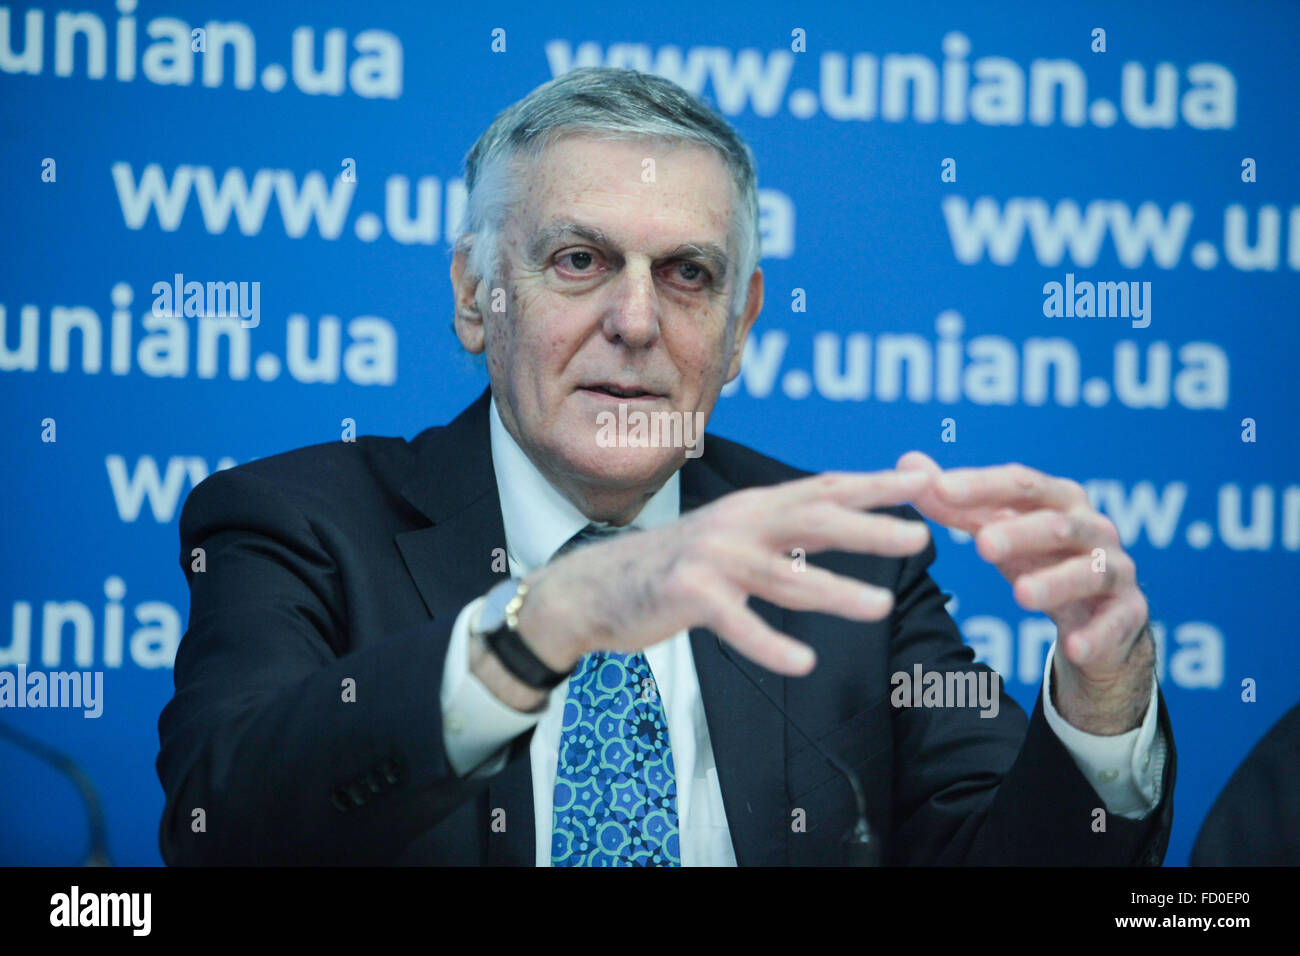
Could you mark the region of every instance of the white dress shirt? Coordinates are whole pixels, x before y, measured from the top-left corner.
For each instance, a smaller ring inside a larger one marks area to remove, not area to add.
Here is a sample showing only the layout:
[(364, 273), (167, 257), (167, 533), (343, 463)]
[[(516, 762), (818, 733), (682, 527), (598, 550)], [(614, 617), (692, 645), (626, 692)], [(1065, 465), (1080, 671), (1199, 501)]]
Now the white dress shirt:
[[(462, 609), (454, 625), (445, 663), (440, 698), (444, 721), (444, 742), (449, 762), (459, 774), (492, 775), (504, 768), (507, 743), (536, 724), (530, 747), (538, 866), (550, 866), (553, 799), (567, 680), (552, 690), (544, 710), (524, 714), (503, 704), (468, 670), (469, 627), (483, 601), (480, 597)], [(664, 707), (676, 778), (680, 851), (682, 866), (736, 866), (688, 632), (684, 631), (643, 651)], [(541, 474), (503, 426), (493, 398), (490, 408), (490, 440), (503, 520), (510, 574), (518, 579), (548, 562), (559, 548), (591, 522)], [(1158, 803), (1166, 751), (1163, 733), (1158, 733), (1155, 686), (1142, 726), (1118, 736), (1095, 736), (1071, 726), (1056, 712), (1044, 683), (1045, 718), (1112, 813), (1135, 819), (1146, 815)], [(680, 508), (680, 473), (675, 473), (636, 516), (630, 527), (648, 530), (677, 520)], [(1045, 683), (1050, 679), (1055, 643), (1043, 670)]]

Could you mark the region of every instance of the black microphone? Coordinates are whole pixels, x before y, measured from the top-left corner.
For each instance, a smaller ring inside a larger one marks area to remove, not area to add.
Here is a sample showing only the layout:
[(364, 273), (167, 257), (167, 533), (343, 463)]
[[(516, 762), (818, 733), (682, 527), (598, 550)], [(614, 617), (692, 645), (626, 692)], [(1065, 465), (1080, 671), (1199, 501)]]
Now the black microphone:
[(841, 841), (844, 865), (852, 867), (876, 867), (881, 865), (881, 852), (879, 840), (875, 838), (868, 822), (865, 799), (860, 780), (855, 771), (821, 746), (789, 715), (787, 711), (756, 682), (740, 665), (731, 654), (721, 638), (716, 638), (722, 654), (768, 702), (780, 712), (787, 723), (794, 729), (836, 770), (848, 781), (853, 793), (857, 810), (857, 820)]

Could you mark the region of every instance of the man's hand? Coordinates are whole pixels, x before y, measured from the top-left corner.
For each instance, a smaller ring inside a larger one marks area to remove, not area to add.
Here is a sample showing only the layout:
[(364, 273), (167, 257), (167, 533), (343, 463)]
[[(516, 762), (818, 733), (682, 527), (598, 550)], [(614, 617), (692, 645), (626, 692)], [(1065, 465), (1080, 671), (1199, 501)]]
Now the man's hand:
[(1054, 700), (1061, 715), (1075, 727), (1094, 734), (1115, 735), (1139, 726), (1150, 699), (1154, 645), (1148, 626), (1148, 605), (1136, 582), (1136, 565), (1123, 549), (1114, 524), (1093, 508), (1082, 485), (1019, 465), (943, 470), (921, 452), (909, 452), (900, 459), (897, 467), (931, 475), (935, 479), (915, 501), (916, 507), (932, 521), (974, 534), (977, 551), (1011, 583), (1019, 606), (1046, 614), (1057, 624), (1058, 638), (1054, 669)]
[(603, 648), (628, 652), (644, 649), (691, 627), (706, 626), (750, 659), (775, 672), (800, 676), (812, 670), (816, 660), (810, 647), (775, 630), (746, 605), (752, 595), (790, 609), (818, 611), (864, 621), (885, 619), (893, 608), (891, 591), (798, 562), (791, 555), (797, 547), (807, 555), (831, 549), (902, 557), (921, 551), (930, 538), (927, 525), (865, 510), (912, 500), (931, 482), (928, 473), (887, 471), (867, 474), (828, 473), (777, 485), (734, 492), (659, 529), (632, 532), (579, 549), (528, 575), (529, 590), (519, 616), (519, 634), (545, 663), (557, 670), (568, 670), (586, 653)]

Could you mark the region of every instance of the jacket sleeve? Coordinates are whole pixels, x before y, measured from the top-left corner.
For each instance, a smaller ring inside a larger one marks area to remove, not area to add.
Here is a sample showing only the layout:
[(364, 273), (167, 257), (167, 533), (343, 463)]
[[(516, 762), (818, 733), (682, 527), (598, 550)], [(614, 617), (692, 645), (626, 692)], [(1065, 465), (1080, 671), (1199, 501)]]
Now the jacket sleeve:
[(175, 695), (159, 716), (158, 774), (166, 796), (159, 838), (163, 860), (172, 865), (382, 863), (482, 790), (485, 780), (459, 778), (444, 751), (439, 688), (452, 620), (435, 621), (354, 650), (338, 569), (302, 512), (265, 480), (238, 468), (208, 477), (188, 498), (181, 519), (181, 561), (191, 592), (190, 622), (175, 659)]
[[(895, 707), (893, 716), (895, 764), (893, 832), (887, 846), (888, 862), (907, 865), (1159, 865), (1165, 855), (1171, 826), (1176, 757), (1168, 714), (1162, 696), (1158, 702), (1158, 719), (1168, 744), (1160, 802), (1145, 819), (1133, 820), (1105, 812), (1105, 805), (1045, 719), (1041, 692), (1030, 719), (997, 681), (1001, 701), (996, 716), (981, 717), (979, 707)], [(927, 572), (936, 555), (932, 542), (922, 553), (904, 561), (897, 586), (889, 673), (912, 673), (916, 663), (925, 671), (993, 673), (984, 663), (973, 663), (974, 656), (945, 607), (946, 599)]]

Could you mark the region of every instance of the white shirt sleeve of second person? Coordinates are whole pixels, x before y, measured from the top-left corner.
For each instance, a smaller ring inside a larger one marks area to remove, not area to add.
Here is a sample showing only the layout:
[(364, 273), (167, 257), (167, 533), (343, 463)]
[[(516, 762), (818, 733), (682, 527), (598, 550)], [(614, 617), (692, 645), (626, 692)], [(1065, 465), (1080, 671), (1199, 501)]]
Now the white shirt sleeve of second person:
[(489, 776), (500, 771), (506, 763), (506, 747), (510, 741), (536, 724), (543, 713), (521, 713), (501, 702), (469, 669), (470, 622), (475, 618), (484, 600), (481, 596), (462, 609), (454, 624), (444, 666), (440, 693), (444, 744), (449, 763), (459, 776)]

